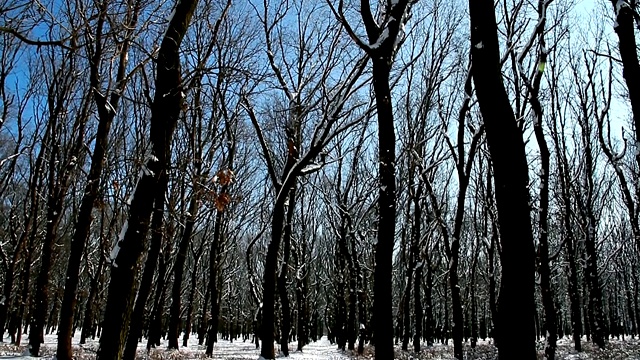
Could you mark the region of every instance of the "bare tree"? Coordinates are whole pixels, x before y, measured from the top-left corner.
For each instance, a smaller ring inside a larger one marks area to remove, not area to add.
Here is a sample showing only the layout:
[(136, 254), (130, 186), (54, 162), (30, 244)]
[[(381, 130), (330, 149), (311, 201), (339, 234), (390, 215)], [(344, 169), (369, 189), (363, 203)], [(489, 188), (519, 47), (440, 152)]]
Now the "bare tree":
[(172, 138), (182, 106), (184, 95), (182, 88), (181, 71), (179, 49), (198, 1), (178, 1), (157, 55), (156, 87), (152, 109), (150, 136), (152, 148), (140, 172), (129, 210), (129, 217), (112, 252), (111, 277), (103, 330), (97, 355), (98, 359), (121, 359), (134, 300), (136, 264), (143, 250), (144, 239), (147, 235), (156, 189), (161, 184), (162, 178), (167, 176)]
[(534, 273), (535, 269), (532, 226), (529, 213), (528, 168), (524, 145), (523, 136), (518, 126), (505, 89), (500, 68), (500, 51), (498, 39), (495, 10), (492, 1), (469, 1), (471, 24), (471, 39), (472, 73), (479, 105), (483, 119), (494, 172), (496, 204), (498, 212), (500, 239), (502, 246), (502, 277), (497, 324), (497, 343), (500, 359), (536, 359), (534, 323), (535, 309), (534, 291), (535, 287)]

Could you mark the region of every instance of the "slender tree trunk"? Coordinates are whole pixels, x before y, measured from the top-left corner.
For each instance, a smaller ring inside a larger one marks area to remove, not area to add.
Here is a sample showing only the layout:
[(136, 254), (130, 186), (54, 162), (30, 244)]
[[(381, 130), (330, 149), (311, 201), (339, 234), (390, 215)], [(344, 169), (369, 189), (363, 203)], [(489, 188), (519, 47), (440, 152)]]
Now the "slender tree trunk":
[[(294, 249), (293, 255), (294, 253), (295, 264), (298, 274), (296, 277), (296, 304), (298, 313), (297, 326), (297, 336), (298, 340), (297, 347), (297, 351), (302, 351), (304, 346), (309, 343), (309, 333), (308, 284), (309, 274), (307, 269), (308, 265), (306, 262), (306, 254), (307, 250), (306, 245), (306, 240), (304, 237), (298, 241), (300, 241), (300, 245), (299, 249)], [(306, 226), (303, 222), (303, 234), (306, 234)], [(303, 215), (301, 219), (305, 219)]]
[(287, 280), (288, 266), (291, 250), (291, 245), (292, 225), (296, 202), (296, 185), (294, 184), (289, 193), (289, 198), (285, 225), (283, 233), (284, 249), (282, 266), (281, 267), (277, 285), (279, 294), (282, 311), (282, 326), (280, 344), (281, 350), (285, 356), (289, 356), (289, 348), (288, 344), (289, 340), (289, 335), (291, 327), (291, 316), (290, 303), (287, 292)]
[(72, 360), (71, 338), (73, 319), (73, 310), (76, 304), (76, 293), (81, 260), (93, 220), (92, 215), (93, 207), (99, 196), (100, 179), (102, 174), (105, 156), (108, 145), (109, 132), (121, 95), (126, 83), (126, 76), (130, 38), (136, 26), (138, 12), (140, 8), (140, 1), (137, 1), (135, 6), (130, 6), (129, 21), (128, 25), (130, 29), (123, 44), (120, 54), (120, 61), (117, 74), (117, 91), (113, 91), (109, 102), (98, 90), (100, 83), (100, 68), (102, 53), (102, 33), (103, 25), (106, 19), (106, 11), (107, 1), (102, 4), (101, 15), (98, 22), (96, 47), (92, 61), (90, 75), (90, 81), (94, 89), (93, 93), (98, 111), (99, 121), (92, 158), (91, 166), (77, 219), (69, 256), (60, 319), (56, 357), (60, 360)]
[(414, 318), (415, 330), (413, 340), (414, 352), (419, 353), (421, 347), (420, 342), (422, 335), (422, 330), (423, 314), (421, 293), (422, 275), (424, 265), (420, 253), (420, 245), (422, 234), (421, 224), (422, 220), (422, 208), (421, 204), (422, 188), (420, 181), (417, 183), (416, 192), (413, 197), (414, 215), (414, 220), (412, 226), (412, 243), (411, 250), (413, 258), (417, 260), (414, 266), (415, 278), (413, 283), (414, 301)]
[[(29, 245), (24, 250), (24, 263), (22, 273), (22, 291), (18, 317), (19, 321), (17, 328), (16, 343), (15, 341), (16, 346), (20, 346), (23, 331), (21, 329), (25, 319), (28, 319), (28, 310), (30, 306), (30, 298), (29, 294), (30, 286), (31, 273), (32, 255), (35, 250), (35, 242), (37, 227), (34, 226), (32, 230), (32, 234), (29, 240)], [(26, 334), (26, 326), (24, 331)]]
[[(177, 257), (174, 266), (174, 280), (172, 290), (172, 301), (170, 309), (170, 317), (168, 337), (168, 349), (177, 349), (180, 325), (182, 281), (184, 270), (184, 265), (186, 261), (186, 257), (191, 239), (198, 210), (198, 194), (199, 190), (197, 185), (194, 184), (194, 192), (190, 201), (188, 218), (179, 244)], [(199, 176), (195, 176), (196, 181), (199, 181)]]
[(434, 338), (434, 325), (433, 304), (432, 299), (433, 277), (433, 269), (429, 260), (426, 267), (427, 271), (426, 277), (425, 296), (424, 301), (426, 305), (426, 323), (425, 340), (428, 347), (432, 347), (435, 343)]
[[(640, 141), (640, 63), (638, 57), (634, 20), (637, 21), (637, 10), (631, 6), (637, 6), (636, 0), (631, 2), (612, 0), (612, 4), (614, 8), (616, 17), (614, 28), (619, 40), (619, 47), (620, 57), (623, 67), (623, 77), (627, 86), (629, 99), (631, 105), (634, 125), (636, 146)], [(640, 234), (634, 234), (636, 249), (640, 254)], [(640, 151), (636, 151), (635, 157), (638, 165), (640, 165)]]
[[(153, 285), (153, 278), (160, 253), (164, 232), (164, 227), (165, 195), (168, 188), (168, 178), (163, 177), (156, 193), (152, 217), (151, 230), (151, 242), (137, 295), (135, 302), (128, 333), (122, 358), (125, 360), (134, 360), (136, 355), (138, 343), (142, 334), (143, 326), (143, 320), (147, 301)], [(160, 275), (164, 278), (164, 272)]]
[(98, 293), (99, 279), (101, 275), (104, 268), (105, 263), (104, 256), (100, 256), (99, 262), (95, 277), (91, 279), (90, 286), (89, 295), (87, 298), (87, 302), (85, 306), (85, 310), (83, 320), (81, 335), (80, 344), (85, 344), (87, 338), (91, 337), (91, 330), (93, 326), (94, 318), (94, 313), (97, 306), (96, 303)]
[(218, 303), (219, 291), (217, 282), (218, 274), (218, 255), (222, 234), (222, 223), (224, 219), (224, 211), (217, 211), (214, 229), (214, 237), (211, 244), (210, 253), (210, 263), (209, 286), (211, 293), (211, 320), (209, 318), (207, 338), (207, 345), (206, 356), (212, 356), (214, 343), (217, 342), (217, 338), (219, 318), (219, 301)]
[(207, 332), (207, 323), (208, 325), (207, 313), (209, 297), (211, 292), (210, 285), (210, 281), (207, 281), (207, 284), (205, 292), (205, 296), (203, 300), (200, 318), (200, 323), (198, 329), (198, 343), (200, 346), (204, 344), (205, 336)]
[(472, 72), (478, 100), (486, 129), (486, 134), (493, 165), (495, 184), (496, 201), (502, 248), (502, 276), (498, 320), (498, 351), (500, 359), (536, 359), (534, 318), (535, 314), (535, 257), (533, 235), (530, 216), (528, 168), (523, 138), (517, 123), (502, 81), (498, 39), (494, 3), (488, 0), (474, 0), (469, 2), (471, 23), (471, 42)]
[(156, 90), (151, 112), (150, 138), (153, 152), (145, 160), (132, 200), (126, 228), (112, 253), (111, 277), (100, 345), (97, 355), (97, 360), (121, 360), (135, 294), (136, 264), (144, 249), (144, 240), (148, 231), (155, 192), (162, 177), (167, 176), (170, 160), (172, 138), (182, 106), (183, 97), (179, 49), (198, 0), (185, 0), (178, 2), (159, 50), (157, 60)]
[(392, 60), (388, 58), (373, 59), (373, 84), (376, 100), (378, 119), (378, 147), (380, 187), (379, 191), (378, 206), (379, 217), (377, 230), (378, 238), (375, 248), (374, 287), (374, 299), (373, 310), (375, 314), (373, 325), (373, 334), (375, 346), (375, 358), (390, 359), (394, 358), (393, 339), (387, 335), (389, 330), (393, 328), (392, 295), (392, 269), (396, 222), (395, 143), (395, 134), (394, 121), (389, 82), (389, 76)]
[[(155, 297), (154, 297), (152, 313), (149, 327), (147, 347), (147, 351), (149, 351), (151, 347), (159, 346), (160, 344), (162, 328), (162, 322), (164, 311), (166, 284), (166, 275), (168, 263), (169, 263), (172, 249), (172, 242), (168, 241), (163, 251), (165, 255), (159, 258), (159, 266), (157, 278), (157, 283), (155, 286)], [(167, 234), (163, 234), (163, 238), (169, 239), (173, 237), (173, 227), (167, 231)]]
[(183, 341), (183, 347), (187, 347), (190, 334), (192, 326), (192, 319), (194, 307), (193, 304), (194, 302), (198, 277), (197, 279), (197, 274), (198, 258), (195, 258), (194, 262), (191, 276), (190, 289), (190, 293), (187, 306), (187, 314), (184, 334)]
[[(41, 176), (42, 166), (45, 158), (46, 150), (49, 146), (53, 126), (55, 126), (55, 121), (49, 121), (41, 142), (40, 148), (29, 183), (29, 190), (28, 194), (29, 202), (29, 214), (26, 219), (23, 232), (18, 239), (9, 267), (5, 274), (3, 289), (2, 301), (0, 301), (0, 334), (4, 334), (7, 318), (8, 311), (11, 306), (11, 296), (18, 265), (22, 251), (29, 238), (29, 234), (35, 232), (37, 227), (36, 225), (40, 198), (37, 190), (41, 184)], [(31, 263), (27, 256), (28, 265), (30, 270)], [(34, 254), (31, 250), (26, 254)], [(4, 336), (0, 336), (1, 342)], [(24, 297), (22, 302), (26, 301)]]
[[(41, 264), (36, 283), (37, 290), (34, 301), (29, 336), (29, 351), (32, 356), (39, 356), (40, 345), (44, 342), (44, 331), (49, 304), (49, 283), (55, 248), (55, 243), (57, 239), (58, 227), (63, 214), (64, 199), (73, 177), (73, 173), (77, 165), (76, 161), (69, 160), (56, 176), (57, 170), (55, 165), (59, 160), (60, 151), (55, 143), (51, 152), (49, 175), (49, 191), (47, 203), (47, 219), (46, 230), (41, 257)], [(77, 158), (81, 165), (84, 157), (81, 153), (81, 147), (84, 137), (84, 127), (88, 119), (88, 107), (85, 105), (73, 127), (77, 132), (75, 143), (69, 155)], [(55, 130), (52, 134), (56, 135)]]

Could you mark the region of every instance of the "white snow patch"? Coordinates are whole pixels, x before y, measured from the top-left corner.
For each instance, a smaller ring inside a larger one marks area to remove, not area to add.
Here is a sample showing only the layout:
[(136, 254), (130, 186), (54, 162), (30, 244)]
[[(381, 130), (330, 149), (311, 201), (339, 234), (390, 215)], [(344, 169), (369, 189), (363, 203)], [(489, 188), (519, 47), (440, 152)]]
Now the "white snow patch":
[(128, 219), (124, 224), (118, 237), (116, 240), (114, 245), (110, 254), (110, 259), (114, 267), (117, 267), (117, 263), (115, 261), (117, 257), (121, 247), (120, 246), (120, 242), (124, 240), (124, 237), (128, 228)]
[(308, 165), (301, 170), (301, 173), (302, 175), (317, 171), (321, 169), (322, 168), (322, 164), (311, 164), (309, 165)]
[(629, 4), (624, 0), (617, 0), (616, 5), (615, 3), (616, 15), (620, 12), (622, 8), (626, 7), (629, 8)]
[(378, 38), (375, 43), (370, 45), (371, 50), (372, 49), (376, 49), (380, 47), (386, 39), (390, 37), (389, 28), (387, 27), (385, 27), (383, 31), (378, 37)]

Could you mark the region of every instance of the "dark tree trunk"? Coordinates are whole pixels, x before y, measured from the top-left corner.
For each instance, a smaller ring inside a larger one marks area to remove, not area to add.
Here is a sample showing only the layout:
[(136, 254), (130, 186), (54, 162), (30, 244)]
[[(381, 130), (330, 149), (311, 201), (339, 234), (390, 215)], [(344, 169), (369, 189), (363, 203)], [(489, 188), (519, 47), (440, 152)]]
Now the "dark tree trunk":
[[(541, 165), (539, 177), (540, 178), (538, 223), (539, 229), (537, 263), (537, 269), (540, 276), (540, 286), (545, 317), (544, 326), (546, 330), (546, 337), (545, 356), (547, 360), (555, 360), (557, 337), (557, 327), (556, 310), (551, 282), (551, 271), (549, 261), (548, 223), (549, 203), (549, 188), (550, 154), (542, 126), (543, 118), (543, 110), (539, 98), (540, 85), (544, 69), (544, 65), (537, 67), (533, 82), (530, 86), (530, 101), (535, 117), (533, 128), (539, 149)], [(538, 5), (538, 11), (541, 18), (536, 30), (538, 34), (541, 49), (545, 48), (545, 40), (544, 35), (546, 19), (546, 4), (545, 0), (539, 0)], [(546, 64), (547, 56), (545, 51), (541, 50), (537, 58), (537, 64)]]
[[(421, 256), (420, 245), (422, 234), (421, 228), (422, 216), (421, 198), (422, 194), (422, 184), (418, 182), (413, 198), (414, 216), (412, 227), (412, 239), (411, 250), (412, 256), (416, 263), (414, 265), (415, 278), (413, 283), (414, 301), (414, 318), (415, 330), (413, 340), (414, 352), (419, 353), (421, 347), (420, 342), (422, 335), (423, 311), (422, 307), (421, 290), (423, 265)], [(404, 340), (408, 343), (408, 339)], [(409, 311), (408, 306), (406, 311)]]
[(190, 334), (192, 326), (192, 319), (194, 306), (193, 305), (195, 297), (197, 282), (197, 271), (198, 261), (199, 257), (194, 257), (194, 262), (192, 271), (191, 275), (190, 288), (190, 292), (187, 307), (187, 314), (185, 327), (183, 339), (183, 347), (187, 347)]
[(640, 288), (638, 270), (637, 266), (633, 265), (631, 269), (632, 269), (633, 284), (634, 292), (634, 304), (635, 316), (637, 335), (640, 336)]
[(351, 250), (353, 257), (354, 264), (357, 281), (356, 283), (358, 291), (358, 317), (359, 325), (358, 329), (359, 331), (358, 354), (362, 355), (364, 351), (364, 347), (365, 341), (368, 336), (367, 308), (366, 293), (365, 280), (363, 277), (362, 270), (356, 254), (356, 240), (352, 236), (351, 241)]
[(98, 267), (96, 271), (95, 277), (91, 279), (90, 286), (89, 294), (85, 308), (83, 319), (81, 335), (80, 344), (85, 344), (87, 338), (91, 337), (91, 329), (93, 328), (94, 318), (94, 314), (97, 306), (96, 304), (98, 293), (99, 280), (102, 274), (104, 267), (105, 263), (104, 256), (100, 256)]
[(93, 94), (98, 111), (99, 121), (91, 164), (76, 223), (75, 231), (72, 239), (65, 281), (57, 343), (56, 358), (62, 360), (71, 360), (73, 355), (71, 345), (73, 314), (76, 303), (76, 292), (81, 261), (93, 220), (92, 213), (95, 203), (99, 197), (100, 180), (108, 144), (110, 127), (115, 116), (119, 101), (125, 86), (129, 47), (131, 34), (136, 26), (140, 4), (138, 0), (135, 7), (131, 7), (129, 15), (130, 19), (128, 26), (131, 30), (123, 43), (120, 55), (120, 61), (116, 80), (117, 84), (117, 91), (113, 91), (109, 100), (97, 90), (100, 85), (100, 65), (103, 55), (101, 42), (103, 25), (106, 18), (106, 11), (107, 1), (102, 4), (101, 15), (98, 22), (96, 47), (92, 61), (90, 75), (90, 81), (94, 89)]
[(389, 75), (392, 61), (390, 57), (373, 58), (373, 84), (376, 100), (376, 105), (378, 117), (378, 148), (380, 185), (378, 203), (378, 210), (379, 216), (377, 232), (378, 237), (375, 252), (373, 311), (375, 315), (373, 323), (373, 334), (375, 346), (375, 358), (390, 359), (394, 358), (393, 340), (388, 334), (389, 330), (393, 328), (392, 279), (393, 248), (395, 242), (396, 212), (395, 153), (395, 134), (394, 121), (389, 82)]
[[(178, 342), (180, 327), (182, 281), (184, 270), (184, 265), (186, 261), (186, 257), (189, 247), (198, 210), (199, 194), (199, 186), (194, 183), (194, 192), (190, 201), (188, 218), (179, 244), (177, 257), (174, 266), (174, 279), (171, 296), (172, 300), (170, 311), (170, 318), (168, 336), (168, 349), (178, 349)], [(196, 183), (200, 181), (199, 176), (194, 177)], [(195, 170), (199, 174), (199, 168)], [(198, 162), (197, 167), (200, 167)]]
[[(142, 334), (145, 310), (148, 298), (153, 286), (153, 279), (161, 249), (164, 232), (164, 226), (165, 196), (168, 186), (168, 178), (164, 177), (158, 187), (155, 198), (151, 227), (151, 242), (150, 247), (145, 264), (132, 315), (122, 359), (127, 360), (134, 360), (136, 355), (137, 348), (139, 340)], [(164, 279), (164, 271), (160, 274)]]
[[(629, 99), (631, 105), (633, 117), (636, 144), (640, 143), (640, 63), (638, 58), (635, 28), (634, 26), (637, 14), (637, 9), (632, 8), (630, 4), (637, 5), (635, 1), (628, 2), (612, 0), (612, 4), (616, 13), (616, 16), (614, 29), (618, 36), (620, 57), (623, 67), (623, 77), (627, 86)], [(640, 253), (640, 234), (634, 233), (636, 249)], [(636, 151), (635, 157), (638, 164), (640, 165), (640, 151)], [(637, 222), (637, 214), (635, 214), (635, 219)]]
[(23, 332), (21, 329), (24, 322), (25, 324), (25, 329), (24, 333), (26, 333), (26, 322), (23, 320), (28, 319), (28, 310), (30, 307), (30, 298), (29, 294), (30, 288), (31, 271), (32, 259), (32, 255), (35, 251), (35, 244), (37, 231), (37, 227), (35, 225), (32, 229), (32, 234), (30, 237), (28, 247), (24, 249), (25, 254), (24, 255), (25, 262), (23, 266), (22, 275), (22, 289), (21, 300), (19, 308), (16, 340), (15, 342), (16, 346), (20, 345)]
[(428, 347), (432, 347), (435, 343), (434, 338), (434, 326), (433, 303), (432, 299), (433, 277), (433, 270), (429, 257), (426, 265), (427, 271), (426, 278), (425, 295), (424, 302), (426, 305), (426, 321), (425, 340)]
[[(168, 241), (163, 251), (165, 255), (159, 258), (159, 266), (157, 278), (157, 283), (155, 286), (155, 294), (148, 334), (147, 351), (149, 351), (152, 347), (159, 346), (160, 344), (162, 328), (162, 322), (164, 311), (166, 284), (166, 274), (172, 251), (172, 241)], [(174, 232), (172, 226), (167, 232), (167, 234), (163, 234), (163, 239), (169, 239), (173, 237)]]
[[(58, 227), (63, 214), (64, 199), (74, 176), (76, 167), (82, 167), (84, 135), (84, 129), (89, 117), (88, 112), (89, 101), (85, 100), (81, 111), (73, 126), (75, 138), (69, 151), (68, 159), (61, 159), (62, 152), (56, 138), (50, 150), (49, 169), (49, 187), (47, 203), (47, 217), (46, 229), (41, 256), (41, 264), (36, 283), (37, 292), (34, 299), (29, 335), (29, 351), (32, 356), (39, 356), (40, 347), (44, 340), (44, 330), (47, 319), (49, 304), (49, 283), (56, 242), (58, 238)], [(58, 136), (56, 128), (58, 123), (57, 114), (63, 110), (52, 110), (53, 116), (48, 120), (52, 122), (52, 135), (54, 139)], [(61, 169), (56, 169), (56, 164), (65, 161)], [(65, 105), (59, 103), (56, 108)]]
[[(492, 323), (491, 330), (489, 335), (494, 339), (494, 343), (497, 347), (498, 338), (496, 333), (498, 317), (498, 313), (496, 297), (497, 292), (496, 277), (497, 266), (495, 264), (496, 247), (499, 240), (499, 236), (497, 228), (496, 221), (492, 219), (491, 228), (491, 234), (489, 248), (487, 249), (488, 255), (489, 289), (489, 305)], [(490, 203), (492, 203), (493, 196), (492, 191), (491, 171), (487, 171), (487, 198)], [(485, 211), (491, 211), (489, 208)]]
[(289, 193), (289, 198), (285, 225), (283, 233), (284, 250), (282, 264), (278, 278), (278, 283), (277, 283), (281, 306), (282, 312), (282, 324), (280, 344), (281, 350), (285, 356), (289, 356), (289, 348), (288, 344), (289, 340), (289, 335), (291, 327), (291, 316), (290, 303), (287, 292), (287, 280), (288, 266), (291, 250), (291, 241), (293, 217), (295, 212), (296, 196), (296, 189), (294, 184)]
[[(296, 305), (298, 314), (297, 323), (297, 351), (302, 351), (304, 346), (309, 343), (309, 320), (308, 297), (308, 288), (309, 274), (307, 270), (306, 257), (307, 250), (306, 245), (306, 240), (304, 237), (298, 241), (300, 241), (300, 246), (295, 248), (293, 253), (296, 267), (298, 274), (296, 277)], [(306, 226), (303, 222), (303, 234), (306, 234)], [(301, 219), (305, 219), (303, 215)]]
[(169, 24), (158, 53), (155, 97), (151, 108), (150, 133), (152, 152), (145, 161), (134, 194), (129, 212), (128, 225), (112, 252), (111, 280), (109, 286), (108, 297), (100, 344), (97, 354), (98, 360), (121, 360), (135, 294), (136, 264), (144, 249), (144, 241), (148, 231), (155, 193), (161, 178), (168, 176), (172, 138), (183, 103), (183, 97), (179, 48), (187, 29), (198, 0), (185, 0), (177, 3), (174, 14)]
[(591, 331), (593, 342), (603, 349), (606, 345), (606, 337), (607, 329), (604, 316), (603, 297), (597, 270), (597, 256), (595, 240), (595, 218), (590, 214), (588, 222), (588, 232), (592, 234), (585, 239), (586, 257), (586, 271), (585, 275), (587, 284), (589, 291), (589, 307), (588, 307)]
[(201, 310), (200, 321), (198, 328), (198, 345), (204, 345), (205, 336), (207, 332), (207, 325), (208, 321), (207, 316), (208, 302), (211, 291), (210, 286), (210, 281), (207, 281), (207, 284)]
[[(597, 230), (596, 232), (597, 222), (594, 207), (595, 187), (594, 180), (595, 166), (591, 142), (592, 140), (592, 126), (586, 119), (581, 117), (578, 124), (582, 127), (583, 165), (585, 173), (584, 194), (585, 198), (584, 200), (581, 193), (577, 194), (576, 198), (581, 219), (580, 223), (584, 231), (585, 259), (585, 280), (589, 293), (588, 305), (589, 319), (589, 328), (594, 341), (600, 348), (604, 348), (606, 344), (606, 335), (607, 330), (605, 320), (602, 291), (598, 274), (596, 244)], [(588, 105), (581, 97), (581, 107), (582, 115), (589, 114)]]
[(478, 100), (486, 129), (486, 134), (494, 170), (495, 189), (502, 254), (502, 276), (498, 318), (498, 351), (500, 359), (536, 359), (534, 318), (535, 314), (535, 257), (533, 236), (530, 216), (528, 168), (523, 137), (517, 123), (502, 81), (495, 10), (493, 0), (474, 0), (469, 2), (471, 23), (471, 38), (472, 72)]
[(565, 240), (566, 244), (565, 257), (568, 264), (568, 282), (570, 305), (570, 317), (575, 351), (582, 352), (581, 337), (583, 333), (583, 325), (581, 313), (581, 298), (579, 289), (578, 274), (578, 269), (576, 259), (575, 237), (573, 231), (573, 225), (571, 220), (572, 214), (571, 207), (572, 205), (570, 193), (570, 188), (571, 180), (569, 177), (567, 161), (565, 155), (559, 155), (565, 153), (558, 137), (557, 127), (554, 122), (554, 141), (559, 164), (561, 193), (563, 214), (562, 219), (565, 232)]
[(211, 318), (209, 319), (207, 335), (207, 343), (206, 356), (212, 356), (214, 343), (217, 342), (217, 338), (219, 318), (219, 301), (218, 303), (219, 292), (217, 280), (218, 276), (218, 255), (220, 244), (222, 240), (222, 224), (224, 220), (224, 211), (217, 211), (214, 229), (214, 237), (211, 243), (210, 254), (210, 261), (209, 268), (210, 272), (209, 277), (209, 286), (211, 294)]

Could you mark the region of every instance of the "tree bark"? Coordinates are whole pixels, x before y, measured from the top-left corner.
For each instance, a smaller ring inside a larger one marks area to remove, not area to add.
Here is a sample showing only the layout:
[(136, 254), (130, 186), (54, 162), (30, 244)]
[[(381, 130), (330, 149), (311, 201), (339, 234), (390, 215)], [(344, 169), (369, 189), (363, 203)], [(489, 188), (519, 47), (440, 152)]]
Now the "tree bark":
[(502, 247), (502, 278), (499, 307), (498, 332), (498, 353), (500, 359), (536, 359), (535, 338), (535, 299), (534, 295), (535, 283), (535, 255), (532, 228), (530, 218), (528, 168), (523, 138), (514, 116), (502, 79), (494, 1), (486, 0), (474, 0), (469, 2), (471, 25), (471, 39), (472, 73), (479, 104), (486, 130), (486, 135), (493, 164), (496, 200)]
[(388, 335), (388, 331), (393, 328), (392, 303), (392, 269), (396, 222), (395, 143), (395, 134), (394, 121), (389, 80), (392, 60), (390, 55), (373, 60), (373, 85), (375, 94), (378, 120), (378, 140), (379, 176), (380, 185), (378, 203), (378, 209), (379, 217), (377, 230), (378, 238), (375, 247), (374, 288), (374, 298), (373, 311), (375, 315), (373, 323), (373, 335), (375, 346), (375, 357), (382, 359), (394, 359), (393, 339)]
[(194, 306), (193, 305), (194, 302), (198, 277), (197, 279), (198, 271), (197, 272), (199, 256), (194, 257), (194, 261), (191, 275), (190, 284), (190, 292), (187, 307), (187, 314), (185, 327), (183, 339), (183, 347), (187, 347), (190, 334), (192, 327), (192, 319)]
[[(161, 338), (162, 326), (164, 310), (166, 285), (167, 280), (166, 277), (167, 268), (170, 260), (172, 249), (172, 241), (167, 241), (165, 248), (162, 250), (163, 256), (159, 258), (157, 281), (155, 285), (155, 295), (153, 303), (153, 307), (149, 326), (147, 347), (147, 351), (149, 351), (151, 347), (159, 346)], [(162, 237), (168, 239), (172, 238), (174, 233), (174, 228), (171, 226)]]
[(284, 243), (283, 260), (277, 284), (282, 311), (282, 324), (280, 344), (281, 350), (285, 356), (289, 356), (289, 348), (288, 344), (289, 340), (289, 335), (291, 327), (291, 307), (287, 292), (287, 280), (288, 266), (291, 250), (291, 241), (293, 217), (295, 212), (296, 198), (296, 185), (294, 184), (289, 192), (289, 198), (285, 226), (284, 224), (283, 239)]
[(77, 219), (70, 250), (65, 281), (58, 335), (56, 354), (58, 360), (71, 360), (73, 355), (71, 344), (73, 313), (76, 303), (76, 293), (79, 277), (80, 265), (93, 220), (92, 213), (95, 203), (99, 197), (100, 177), (101, 179), (108, 144), (110, 128), (116, 113), (121, 95), (126, 85), (126, 75), (128, 60), (128, 53), (131, 35), (137, 24), (137, 15), (140, 8), (140, 1), (137, 1), (134, 7), (130, 7), (128, 31), (122, 46), (116, 80), (117, 90), (112, 92), (109, 102), (98, 90), (100, 83), (100, 67), (102, 60), (102, 35), (103, 25), (106, 19), (106, 12), (107, 2), (101, 3), (100, 16), (97, 27), (96, 46), (91, 64), (90, 79), (93, 89), (94, 100), (97, 106), (99, 121), (90, 168)]
[(100, 256), (99, 264), (96, 273), (95, 277), (91, 279), (90, 284), (89, 296), (87, 298), (87, 302), (85, 308), (82, 325), (81, 334), (80, 344), (85, 344), (87, 338), (91, 337), (91, 330), (94, 326), (94, 316), (95, 308), (97, 307), (96, 303), (98, 290), (99, 281), (98, 281), (101, 276), (105, 263), (104, 256)]
[[(632, 8), (629, 4), (636, 4), (635, 0), (631, 2), (612, 0), (612, 4), (614, 8), (616, 16), (614, 28), (619, 40), (619, 47), (620, 57), (623, 67), (623, 77), (627, 86), (629, 99), (631, 105), (635, 134), (636, 148), (640, 142), (640, 63), (638, 58), (636, 38), (634, 23), (634, 16), (637, 16), (637, 10)], [(636, 249), (640, 253), (640, 234), (634, 234)], [(635, 158), (638, 165), (640, 165), (640, 151), (636, 150)]]
[[(49, 283), (55, 248), (55, 244), (58, 239), (58, 227), (63, 215), (64, 199), (74, 177), (76, 168), (81, 168), (84, 161), (83, 147), (84, 139), (84, 130), (89, 117), (89, 101), (84, 98), (82, 108), (75, 121), (73, 127), (75, 138), (71, 142), (67, 160), (62, 158), (62, 153), (60, 146), (56, 128), (59, 121), (58, 116), (66, 104), (58, 102), (54, 108), (50, 110), (52, 114), (49, 120), (54, 123), (52, 129), (52, 138), (55, 139), (50, 149), (49, 170), (49, 189), (47, 197), (47, 222), (41, 257), (41, 264), (36, 283), (37, 291), (34, 298), (29, 337), (29, 351), (32, 356), (39, 356), (40, 345), (44, 342), (44, 331), (49, 305)], [(65, 164), (59, 170), (55, 167), (58, 162)], [(69, 75), (63, 73), (62, 76)]]
[(108, 297), (102, 334), (97, 355), (98, 360), (121, 360), (135, 294), (135, 279), (137, 262), (144, 249), (144, 240), (147, 234), (156, 190), (161, 178), (168, 175), (173, 135), (182, 106), (183, 98), (179, 47), (187, 30), (198, 0), (184, 0), (178, 2), (159, 50), (157, 60), (156, 89), (151, 109), (150, 134), (152, 150), (141, 170), (129, 211), (128, 225), (112, 252), (111, 278), (109, 286)]
[(223, 211), (217, 211), (214, 229), (214, 237), (211, 243), (210, 254), (210, 263), (209, 286), (211, 293), (211, 318), (208, 323), (207, 342), (206, 356), (212, 356), (214, 343), (217, 342), (217, 338), (219, 318), (219, 303), (218, 301), (219, 291), (217, 283), (218, 273), (218, 255), (222, 234), (222, 223), (224, 219), (224, 215)]
[[(172, 301), (170, 309), (170, 317), (168, 337), (168, 349), (177, 349), (180, 327), (182, 281), (184, 270), (184, 265), (186, 261), (186, 257), (191, 239), (198, 210), (199, 186), (194, 183), (192, 196), (190, 201), (188, 218), (179, 244), (177, 257), (174, 266), (174, 280), (172, 288)], [(193, 178), (196, 183), (200, 180), (198, 175)], [(197, 173), (199, 173), (199, 169), (196, 169)]]
[[(168, 177), (163, 177), (160, 181), (156, 194), (154, 204), (151, 227), (151, 241), (150, 248), (148, 253), (134, 306), (128, 333), (122, 358), (125, 360), (134, 360), (136, 355), (138, 341), (142, 335), (144, 314), (148, 298), (152, 288), (153, 283), (153, 279), (161, 249), (164, 232), (164, 227), (165, 195), (168, 188)], [(158, 275), (164, 277), (164, 272)]]

